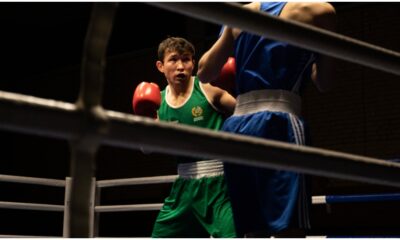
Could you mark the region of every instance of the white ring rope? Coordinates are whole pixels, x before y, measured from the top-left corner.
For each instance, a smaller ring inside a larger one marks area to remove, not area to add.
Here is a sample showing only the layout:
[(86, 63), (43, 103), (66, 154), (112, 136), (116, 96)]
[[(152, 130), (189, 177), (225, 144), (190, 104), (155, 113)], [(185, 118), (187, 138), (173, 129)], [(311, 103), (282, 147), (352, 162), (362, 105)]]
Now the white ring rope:
[(122, 179), (106, 180), (99, 180), (96, 182), (96, 186), (100, 188), (110, 187), (132, 185), (140, 185), (151, 184), (166, 183), (170, 183), (174, 181), (177, 177), (177, 175), (169, 175), (167, 176), (159, 176), (151, 177), (131, 178)]
[(294, 21), (282, 19), (263, 12), (251, 10), (243, 7), (237, 3), (214, 3), (178, 2), (150, 2), (148, 4), (162, 8), (194, 18), (213, 23), (232, 26), (263, 36), (280, 41), (286, 42), (299, 47), (331, 56), (348, 61), (395, 74), (400, 76), (400, 53), (329, 31), (309, 25)]
[(59, 238), (59, 236), (41, 236), (25, 235), (14, 235), (4, 234), (0, 234), (0, 238)]
[[(339, 195), (317, 196), (312, 196), (312, 204), (319, 204), (342, 203), (348, 202), (352, 203), (357, 202), (393, 201), (400, 201), (400, 193), (389, 193), (387, 194), (374, 194), (352, 195)], [(106, 180), (99, 180), (95, 182), (98, 189), (109, 187), (140, 185), (167, 183), (172, 183), (177, 179), (178, 175), (165, 175), (163, 176), (142, 177), (136, 178), (130, 178)], [(95, 213), (114, 212), (141, 211), (157, 211), (161, 209), (164, 203), (148, 203), (144, 204), (107, 205), (95, 205), (93, 210)], [(56, 211), (65, 213), (66, 209), (64, 205), (44, 204), (32, 203), (0, 201), (0, 208), (24, 210)], [(31, 184), (35, 184), (49, 186), (65, 186), (66, 181), (54, 179), (39, 178), (5, 175), (0, 175), (0, 182), (7, 182)], [(68, 204), (69, 200), (66, 194), (65, 204)], [(15, 237), (24, 237), (22, 236), (15, 235)]]
[[(223, 159), (224, 161), (254, 166), (295, 171), (326, 177), (332, 177), (400, 187), (400, 163), (390, 162), (384, 160), (339, 152), (291, 144), (247, 136), (238, 135), (224, 132), (220, 132), (188, 126), (155, 121), (151, 119), (113, 111), (105, 110), (104, 126), (100, 132), (94, 132), (101, 140), (102, 144), (135, 149), (145, 148), (157, 152), (180, 155), (203, 157), (207, 159)], [(31, 97), (20, 94), (5, 93), (0, 91), (0, 128), (5, 129), (42, 135), (49, 135), (53, 137), (72, 139), (80, 134), (84, 125), (79, 120), (85, 116), (78, 110), (67, 110), (59, 104), (54, 104), (54, 100), (41, 99), (41, 101), (31, 101)]]
[(161, 203), (154, 203), (152, 204), (141, 204), (113, 205), (109, 205), (97, 206), (95, 207), (95, 211), (99, 213), (102, 212), (116, 212), (135, 211), (150, 211), (157, 210), (161, 209), (161, 208), (163, 204)]
[[(348, 195), (330, 195), (312, 196), (312, 204), (326, 204), (331, 202), (326, 198), (334, 198), (333, 203), (338, 202), (347, 202), (368, 201), (397, 201), (400, 197), (400, 193), (388, 194), (370, 194)], [(99, 188), (126, 186), (168, 183), (172, 183), (177, 179), (178, 175), (166, 175), (162, 176), (143, 177), (135, 178), (130, 178), (106, 180), (100, 180), (96, 181), (96, 186)], [(95, 212), (112, 212), (135, 211), (147, 211), (158, 210), (162, 207), (163, 203), (150, 203), (146, 204), (109, 205), (95, 206)], [(10, 182), (17, 183), (34, 184), (48, 186), (65, 187), (65, 181), (53, 179), (28, 177), (8, 175), (0, 175), (0, 182)], [(0, 208), (30, 210), (55, 211), (64, 211), (65, 207), (62, 205), (46, 204), (0, 201)], [(338, 201), (334, 199), (340, 199)]]
[(29, 210), (33, 210), (50, 211), (54, 211), (63, 212), (64, 210), (65, 209), (63, 205), (45, 204), (28, 203), (18, 202), (14, 202), (0, 201), (0, 208), (12, 209)]
[(22, 176), (4, 175), (0, 174), (0, 182), (9, 182), (16, 183), (33, 184), (47, 186), (61, 187), (65, 187), (65, 180), (50, 179), (44, 178), (26, 177)]

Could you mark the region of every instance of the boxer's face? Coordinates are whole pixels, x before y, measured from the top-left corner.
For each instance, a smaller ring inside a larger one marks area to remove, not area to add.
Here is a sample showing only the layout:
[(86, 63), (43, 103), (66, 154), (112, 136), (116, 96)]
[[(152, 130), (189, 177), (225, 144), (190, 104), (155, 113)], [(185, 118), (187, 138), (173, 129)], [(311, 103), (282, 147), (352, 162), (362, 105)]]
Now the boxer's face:
[(189, 81), (193, 71), (194, 67), (194, 60), (191, 54), (187, 52), (181, 53), (176, 52), (178, 51), (167, 51), (162, 62), (157, 60), (157, 66), (158, 70), (164, 74), (169, 82), (176, 82)]

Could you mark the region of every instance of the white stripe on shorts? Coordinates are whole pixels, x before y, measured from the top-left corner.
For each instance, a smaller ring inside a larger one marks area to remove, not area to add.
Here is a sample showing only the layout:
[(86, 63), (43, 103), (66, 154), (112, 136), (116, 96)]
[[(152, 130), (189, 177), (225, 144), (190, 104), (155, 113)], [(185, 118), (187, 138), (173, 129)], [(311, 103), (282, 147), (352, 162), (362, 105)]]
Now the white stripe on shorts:
[(295, 116), (291, 114), (289, 114), (291, 123), (292, 125), (295, 138), (295, 140), (296, 144), (301, 145), (305, 145), (305, 138), (303, 126), (300, 120)]

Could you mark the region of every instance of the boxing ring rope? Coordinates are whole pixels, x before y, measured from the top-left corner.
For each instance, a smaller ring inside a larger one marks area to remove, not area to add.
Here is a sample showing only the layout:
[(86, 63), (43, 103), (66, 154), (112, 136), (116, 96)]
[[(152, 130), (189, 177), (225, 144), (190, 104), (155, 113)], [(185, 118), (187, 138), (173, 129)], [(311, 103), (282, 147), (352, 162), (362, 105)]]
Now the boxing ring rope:
[[(91, 236), (98, 237), (93, 231), (98, 228), (98, 222), (96, 225), (96, 218), (95, 214), (109, 212), (145, 211), (155, 211), (160, 210), (163, 204), (159, 203), (134, 204), (116, 205), (100, 205), (100, 193), (102, 188), (139, 185), (167, 183), (172, 183), (179, 175), (167, 175), (163, 176), (158, 176), (134, 178), (130, 178), (106, 180), (98, 180), (92, 179), (95, 183), (95, 187), (91, 189), (92, 193), (98, 199), (95, 199), (96, 204), (90, 213), (92, 215), (91, 220)], [(49, 179), (7, 175), (0, 175), (0, 182), (6, 182), (37, 185), (57, 187), (66, 187), (65, 194), (64, 205), (30, 203), (18, 202), (8, 202), (0, 201), (0, 208), (24, 210), (55, 211), (64, 213), (64, 219), (63, 236), (65, 237), (68, 230), (68, 209), (71, 196), (68, 189), (71, 189), (71, 178), (67, 177), (66, 180)], [(396, 201), (400, 201), (400, 193), (386, 193), (382, 194), (341, 195), (312, 196), (312, 204), (327, 204), (344, 203), (367, 202)], [(28, 237), (28, 236), (12, 235), (0, 235), (6, 237)], [(30, 237), (40, 237), (38, 236), (29, 236)]]
[[(0, 208), (11, 209), (24, 210), (47, 211), (62, 212), (64, 215), (63, 232), (63, 236), (67, 237), (68, 230), (67, 227), (68, 227), (66, 223), (69, 218), (69, 210), (70, 194), (69, 194), (71, 186), (69, 177), (64, 180), (30, 177), (21, 176), (5, 175), (0, 175), (0, 182), (16, 183), (21, 184), (27, 184), (44, 186), (57, 187), (65, 187), (64, 201), (64, 205), (51, 204), (31, 203), (22, 202), (0, 201)], [(43, 236), (33, 236), (11, 235), (1, 235), (0, 233), (0, 237), (45, 237)]]
[[(0, 182), (20, 183), (23, 184), (30, 184), (46, 186), (57, 187), (65, 187), (65, 181), (63, 180), (51, 179), (43, 178), (25, 177), (21, 176), (5, 175), (0, 175)], [(63, 205), (45, 204), (32, 203), (12, 202), (0, 201), (0, 208), (27, 210), (55, 211), (61, 212), (66, 210)]]
[[(55, 211), (56, 211), (60, 212), (65, 210), (63, 205), (47, 204), (30, 203), (14, 202), (0, 201), (0, 208), (14, 209), (29, 210)], [(35, 182), (35, 178), (25, 177), (12, 176), (8, 176), (6, 177), (23, 178), (18, 181), (8, 181), (10, 182), (21, 183), (25, 183), (41, 185), (53, 186), (60, 187), (65, 185), (61, 185), (56, 181), (58, 180), (46, 179), (39, 179), (41, 180)], [(5, 175), (1, 175), (0, 182), (2, 182), (7, 181), (2, 177)]]
[(12, 202), (0, 201), (0, 208), (12, 209), (27, 210), (32, 210), (51, 211), (62, 212), (64, 211), (64, 207), (63, 205), (47, 204), (28, 203), (20, 202)]
[[(346, 203), (376, 202), (400, 201), (400, 193), (387, 193), (383, 194), (347, 195), (324, 195), (312, 196), (312, 204), (315, 205), (329, 204)], [(111, 205), (95, 206), (95, 212), (99, 213), (104, 212), (114, 212), (137, 211), (145, 211), (160, 210), (163, 204), (164, 203), (151, 203), (147, 204), (133, 204), (115, 205)]]
[(145, 177), (137, 178), (118, 179), (108, 180), (98, 180), (97, 183), (97, 187), (101, 188), (119, 186), (124, 186), (129, 185), (127, 186), (138, 185), (152, 184), (167, 183), (172, 183), (177, 177), (177, 175), (168, 175), (166, 176)]
[[(155, 152), (178, 155), (202, 157), (209, 159), (216, 158), (229, 162), (254, 166), (294, 171), (320, 176), (337, 178), (400, 187), (400, 164), (368, 157), (250, 137), (167, 123), (123, 113), (105, 110), (101, 106), (105, 61), (105, 53), (117, 4), (113, 3), (98, 3), (94, 6), (85, 42), (82, 64), (82, 78), (79, 99), (75, 104), (0, 91), (0, 129), (69, 140), (71, 147), (71, 169), (72, 185), (70, 190), (71, 198), (70, 219), (67, 219), (68, 237), (90, 237), (92, 217), (91, 212), (94, 202), (93, 190), (94, 160), (98, 147), (102, 144), (133, 149), (146, 148)], [(266, 15), (246, 10), (229, 3), (149, 3), (153, 5), (186, 11), (196, 17), (205, 10), (208, 16), (205, 20), (220, 23), (225, 22), (244, 29), (262, 34), (268, 31), (269, 37), (289, 42), (302, 47), (346, 60), (400, 75), (399, 53), (394, 52), (326, 31), (276, 19), (269, 24), (270, 18)], [(265, 28), (276, 23), (277, 27)], [(300, 39), (295, 42), (294, 37)]]
[[(172, 124), (165, 122), (157, 122), (151, 119), (112, 111), (104, 110), (103, 128), (101, 132), (95, 133), (97, 137), (101, 138), (100, 143), (115, 146), (137, 149), (144, 147), (156, 152), (189, 156), (195, 156), (207, 158), (219, 158), (229, 162), (262, 167), (282, 169), (307, 173), (320, 176), (341, 178), (399, 187), (400, 183), (400, 163), (390, 162), (378, 159), (328, 150), (296, 145), (264, 139), (238, 135), (181, 125)], [(1, 128), (22, 132), (67, 139), (78, 137), (84, 126), (78, 119), (86, 117), (71, 104), (0, 91), (0, 100)]]
[[(362, 202), (369, 202), (392, 201), (400, 201), (400, 193), (384, 193), (380, 194), (369, 194), (347, 195), (334, 195), (312, 196), (312, 204), (316, 205), (323, 204), (343, 203)], [(98, 180), (96, 186), (99, 188), (125, 186), (142, 185), (149, 184), (172, 183), (179, 175), (167, 175), (165, 176), (156, 176), (152, 177), (132, 178), (119, 179), (107, 180)], [(162, 203), (154, 203), (152, 204), (135, 204), (117, 205), (95, 206), (95, 212), (105, 212), (138, 211), (158, 210), (162, 207)]]
[(324, 204), (343, 203), (364, 202), (370, 202), (391, 201), (400, 201), (400, 193), (388, 193), (384, 194), (376, 194), (354, 195), (337, 195), (317, 196), (313, 196), (312, 199), (312, 203), (315, 204)]
[(171, 11), (179, 13), (190, 17), (217, 24), (223, 24), (243, 29), (249, 32), (276, 40), (286, 42), (299, 47), (324, 54), (344, 60), (372, 68), (395, 74), (400, 76), (400, 53), (329, 31), (309, 25), (294, 21), (283, 19), (263, 12), (250, 10), (237, 3), (230, 3), (204, 2), (200, 3), (192, 2), (149, 2), (148, 4)]
[(32, 184), (46, 186), (61, 187), (65, 187), (65, 180), (50, 179), (44, 178), (28, 177), (20, 176), (6, 175), (0, 174), (0, 182), (22, 183), (27, 184)]

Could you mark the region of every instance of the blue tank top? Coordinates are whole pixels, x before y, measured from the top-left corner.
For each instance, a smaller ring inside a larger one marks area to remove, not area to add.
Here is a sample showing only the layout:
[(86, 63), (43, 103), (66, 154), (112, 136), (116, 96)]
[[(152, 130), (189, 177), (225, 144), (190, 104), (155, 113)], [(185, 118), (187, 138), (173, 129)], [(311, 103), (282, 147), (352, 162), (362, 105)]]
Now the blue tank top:
[[(311, 72), (311, 64), (314, 59), (312, 52), (281, 42), (269, 39), (250, 33), (243, 31), (238, 37), (235, 42), (235, 47), (234, 54), (237, 65), (236, 76), (237, 93), (240, 94), (254, 90), (265, 89), (280, 89), (289, 91), (300, 94), (304, 85), (303, 79), (309, 79)], [(260, 5), (260, 10), (275, 16), (279, 16), (286, 2), (262, 2)]]

